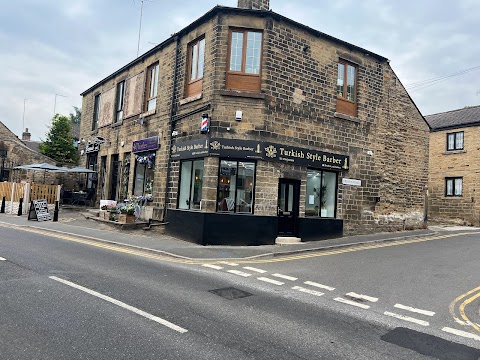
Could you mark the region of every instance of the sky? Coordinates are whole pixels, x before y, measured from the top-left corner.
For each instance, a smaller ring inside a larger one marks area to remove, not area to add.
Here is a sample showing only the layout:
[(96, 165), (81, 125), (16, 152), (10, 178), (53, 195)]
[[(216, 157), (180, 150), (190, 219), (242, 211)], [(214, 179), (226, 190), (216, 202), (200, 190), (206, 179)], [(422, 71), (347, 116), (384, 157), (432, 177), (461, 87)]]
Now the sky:
[[(2, 0), (0, 6), (0, 121), (20, 137), (23, 125), (32, 132), (32, 140), (44, 140), (54, 111), (67, 116), (74, 106), (81, 107), (81, 93), (137, 57), (141, 0)], [(273, 11), (320, 31), (388, 58), (393, 69), (407, 89), (423, 115), (427, 115), (480, 104), (480, 48), (477, 44), (480, 37), (480, 0), (404, 0), (400, 1), (372, 0), (270, 0), (270, 6)], [(237, 7), (237, 0), (186, 0), (180, 1), (144, 0), (140, 44), (140, 55), (160, 43), (217, 5)]]

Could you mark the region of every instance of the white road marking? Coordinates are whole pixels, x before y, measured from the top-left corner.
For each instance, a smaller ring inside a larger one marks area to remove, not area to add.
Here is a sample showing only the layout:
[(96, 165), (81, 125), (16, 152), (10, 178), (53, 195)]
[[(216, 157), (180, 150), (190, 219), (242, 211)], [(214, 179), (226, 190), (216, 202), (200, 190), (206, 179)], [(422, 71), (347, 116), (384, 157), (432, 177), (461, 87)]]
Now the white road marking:
[(217, 265), (209, 264), (204, 264), (201, 266), (214, 269), (219, 270), (224, 268), (222, 267)]
[(271, 279), (264, 277), (261, 277), (257, 278), (258, 280), (266, 282), (277, 285), (284, 285), (284, 283), (282, 282)]
[(429, 326), (429, 324), (427, 321), (421, 320), (414, 318), (397, 314), (385, 311), (384, 314), (385, 315), (389, 316), (406, 321), (418, 324), (424, 326)]
[(276, 273), (277, 274), (272, 274), (272, 276), (288, 280), (293, 281), (294, 281), (298, 280), (298, 278), (289, 276)]
[(366, 300), (372, 302), (377, 302), (378, 300), (378, 298), (373, 297), (365, 295), (354, 293), (356, 292), (349, 292), (351, 293), (347, 293), (346, 296), (354, 297), (354, 298)]
[(6, 261), (6, 259), (1, 257), (0, 256), (0, 261)]
[(434, 316), (435, 314), (436, 313), (431, 311), (419, 309), (407, 306), (400, 304), (395, 304), (394, 307), (397, 308), (413, 312), (421, 314), (428, 316)]
[(333, 300), (336, 301), (350, 305), (362, 308), (363, 309), (368, 309), (371, 307), (368, 305), (357, 303), (353, 301), (341, 298), (342, 297), (338, 297)]
[(148, 319), (156, 322), (172, 329), (178, 332), (182, 333), (186, 333), (188, 330), (185, 329), (166, 320), (148, 313), (115, 299), (71, 282), (54, 276), (50, 276), (49, 278), (56, 281), (77, 289), (99, 298), (114, 304), (118, 306), (133, 312), (144, 317)]
[(237, 275), (244, 277), (248, 277), (252, 275), (241, 271), (235, 270), (228, 270), (227, 272)]
[(304, 284), (320, 288), (325, 289), (329, 291), (332, 291), (336, 289), (332, 287), (331, 287), (321, 284), (310, 281), (305, 281)]
[(226, 265), (233, 266), (239, 266), (239, 264), (235, 263), (227, 263), (229, 262), (225, 263)]
[(442, 327), (442, 331), (449, 333), (467, 338), (473, 339), (479, 341), (480, 341), (480, 336), (467, 332), (462, 331), (455, 329), (447, 327), (444, 327), (443, 329)]
[(248, 267), (243, 267), (244, 269), (252, 271), (259, 273), (266, 273), (267, 271), (252, 267), (250, 267), (246, 266)]
[(297, 286), (291, 288), (294, 290), (298, 290), (298, 291), (306, 293), (317, 296), (321, 296), (325, 294), (324, 293), (317, 291), (301, 287)]

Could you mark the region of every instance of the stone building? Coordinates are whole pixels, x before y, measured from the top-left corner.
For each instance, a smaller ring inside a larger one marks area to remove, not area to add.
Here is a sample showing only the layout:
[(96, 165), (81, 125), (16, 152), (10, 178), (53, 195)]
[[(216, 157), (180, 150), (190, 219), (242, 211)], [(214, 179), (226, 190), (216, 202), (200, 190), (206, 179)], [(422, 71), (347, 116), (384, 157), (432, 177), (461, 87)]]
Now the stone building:
[(429, 175), (429, 219), (437, 222), (452, 222), (471, 225), (480, 226), (480, 182), (478, 174), (480, 173), (480, 106), (474, 106), (442, 113), (430, 115), (425, 117), (431, 128), (430, 140)]
[(98, 180), (92, 179), (90, 186), (97, 188), (99, 199), (122, 199), (130, 195), (144, 196), (154, 201), (147, 203), (154, 218), (167, 221), (166, 232), (202, 244), (272, 244), (278, 236), (296, 237), (306, 241), (347, 234), (361, 234), (423, 227), (428, 164), (428, 126), (389, 64), (386, 58), (308, 27), (269, 10), (269, 1), (240, 0), (237, 8), (217, 6), (171, 37), (83, 92), (80, 151), (83, 165), (99, 170)]
[[(55, 165), (55, 160), (43, 155), (34, 149), (34, 142), (30, 141), (30, 134), (27, 129), (22, 135), (22, 141), (1, 122), (0, 123), (0, 181), (20, 181), (22, 180), (35, 181), (35, 172), (19, 171), (13, 171), (14, 166), (36, 163), (47, 163)], [(50, 183), (55, 181), (56, 177), (50, 174), (45, 178)], [(37, 180), (40, 177), (37, 172)], [(43, 176), (41, 176), (41, 180), (43, 181)]]

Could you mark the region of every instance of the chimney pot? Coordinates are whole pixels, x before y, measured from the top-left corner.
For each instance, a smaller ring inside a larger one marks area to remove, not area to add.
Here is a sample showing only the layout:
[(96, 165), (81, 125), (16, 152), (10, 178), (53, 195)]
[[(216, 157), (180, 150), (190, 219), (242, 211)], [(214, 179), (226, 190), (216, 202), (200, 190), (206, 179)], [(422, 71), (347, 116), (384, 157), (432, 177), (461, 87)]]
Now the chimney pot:
[(238, 0), (238, 8), (248, 9), (259, 10), (269, 10), (269, 0)]

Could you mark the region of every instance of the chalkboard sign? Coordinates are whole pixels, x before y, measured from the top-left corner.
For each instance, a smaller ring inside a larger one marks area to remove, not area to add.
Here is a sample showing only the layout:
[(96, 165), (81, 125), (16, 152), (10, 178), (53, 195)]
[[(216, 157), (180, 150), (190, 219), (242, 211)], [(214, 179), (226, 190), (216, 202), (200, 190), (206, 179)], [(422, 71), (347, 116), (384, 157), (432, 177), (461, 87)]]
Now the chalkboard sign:
[(28, 216), (28, 220), (46, 221), (50, 221), (51, 220), (51, 216), (48, 211), (48, 206), (47, 201), (48, 200), (45, 199), (41, 200), (35, 200), (31, 201), (31, 204)]

